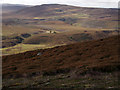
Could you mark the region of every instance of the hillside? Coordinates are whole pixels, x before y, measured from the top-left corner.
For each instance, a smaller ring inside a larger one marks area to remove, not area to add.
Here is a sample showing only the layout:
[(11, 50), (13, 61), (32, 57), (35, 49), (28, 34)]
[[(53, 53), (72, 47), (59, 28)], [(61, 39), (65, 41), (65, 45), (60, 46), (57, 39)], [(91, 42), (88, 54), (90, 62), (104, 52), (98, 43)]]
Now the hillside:
[(119, 28), (118, 24), (120, 20), (119, 21), (118, 15), (119, 9), (107, 8), (78, 7), (76, 6), (57, 4), (46, 4), (34, 6), (10, 4), (3, 5), (2, 20), (2, 47), (0, 47), (0, 51), (2, 51), (2, 59), (3, 89), (14, 88), (58, 88), (75, 88), (86, 88), (84, 89), (93, 88), (103, 88), (103, 90), (116, 88), (120, 88), (120, 82), (118, 76), (120, 75), (119, 46), (119, 40), (120, 36), (118, 36), (119, 32)]
[[(92, 64), (93, 62), (93, 66), (92, 67), (98, 67), (105, 64), (105, 66), (109, 66), (110, 64), (112, 65), (116, 64), (116, 65), (120, 63), (113, 63), (111, 62), (115, 62), (119, 59), (117, 59), (118, 55), (118, 51), (117, 51), (119, 47), (118, 38), (118, 36), (114, 36), (106, 39), (96, 40), (98, 41), (92, 41), (80, 43), (68, 45), (55, 47), (55, 48), (46, 49), (42, 49), (33, 51), (29, 51), (24, 53), (13, 55), (3, 56), (3, 75), (6, 71), (7, 72), (6, 75), (9, 71), (10, 72), (12, 71), (8, 69), (8, 72), (6, 69), (8, 68), (4, 68), (5, 66), (12, 65), (12, 66), (17, 68), (18, 69), (13, 72), (15, 72), (20, 70), (24, 70), (21, 68), (24, 68), (25, 73), (26, 71), (29, 72), (26, 67), (28, 67), (30, 65), (34, 66), (35, 63), (35, 69), (31, 69), (32, 71), (37, 70), (37, 67), (40, 71), (41, 70), (45, 69), (43, 70), (53, 69), (54, 71), (55, 65), (56, 64), (62, 64), (62, 65), (61, 67), (61, 65), (57, 68), (62, 68), (79, 67), (80, 64), (81, 67), (82, 62), (89, 64), (88, 67), (91, 67), (91, 62)], [(38, 54), (40, 51), (41, 55), (39, 56), (37, 56), (37, 52)], [(50, 64), (51, 62), (51, 65), (48, 65), (46, 64)], [(24, 66), (22, 67), (17, 67), (19, 66)], [(97, 63), (97, 62), (101, 62), (102, 63)], [(51, 67), (46, 67), (46, 66), (50, 66)], [(19, 62), (21, 63), (16, 63)], [(29, 63), (28, 65), (26, 64)], [(43, 67), (41, 66), (44, 65)], [(78, 65), (76, 65), (77, 63)], [(38, 64), (38, 68), (37, 66)], [(4, 76), (6, 76), (5, 74)], [(91, 61), (92, 59), (92, 62)], [(65, 63), (63, 64), (62, 63)], [(39, 67), (40, 66), (42, 67)]]
[(75, 26), (83, 27), (88, 28), (101, 28), (112, 29), (116, 29), (118, 24), (117, 22), (119, 21), (118, 18), (118, 13), (119, 9), (105, 8), (99, 8), (77, 7), (68, 5), (52, 4), (42, 4), (44, 5), (40, 5), (28, 7), (21, 9), (11, 13), (5, 14), (3, 12), (3, 24), (12, 25), (34, 25), (39, 25), (43, 24), (47, 25), (56, 23), (61, 24), (67, 24)]
[[(79, 7), (67, 5), (53, 4), (42, 4), (44, 5), (31, 6), (17, 5), (20, 7), (24, 7), (24, 8), (10, 13), (4, 14), (3, 12), (3, 16), (2, 35), (3, 39), (2, 41), (4, 50), (3, 51), (3, 55), (14, 54), (20, 52), (28, 51), (31, 50), (39, 48), (43, 48), (41, 45), (44, 45), (44, 48), (45, 48), (63, 45), (68, 44), (85, 41), (88, 40), (93, 40), (107, 37), (118, 34), (118, 9), (106, 8)], [(24, 45), (29, 47), (30, 44), (34, 47), (28, 49), (24, 49), (23, 47)], [(16, 9), (13, 7), (18, 7), (15, 5), (7, 5), (9, 8), (9, 6), (14, 8), (12, 10)], [(20, 35), (25, 35), (27, 34), (30, 36), (26, 38)], [(8, 10), (3, 10), (6, 11)]]
[(66, 5), (54, 4), (42, 4), (44, 5), (39, 5), (25, 8), (17, 11), (12, 14), (20, 16), (19, 15), (30, 17), (42, 17), (40, 16), (45, 17), (52, 16), (65, 15), (72, 14), (76, 14), (76, 13), (89, 15), (93, 17), (97, 18), (100, 16), (98, 15), (102, 15), (99, 17), (104, 18), (108, 18), (112, 17), (110, 15), (114, 16), (115, 15), (118, 13), (118, 9), (114, 9), (98, 8), (94, 8), (78, 7)]
[(83, 33), (81, 29), (81, 32), (77, 32), (73, 31), (75, 32), (70, 32), (70, 31), (66, 33), (65, 32), (61, 34), (54, 33), (49, 35), (43, 35), (45, 34), (41, 35), (36, 35), (27, 39), (22, 42), (25, 44), (49, 44), (55, 46), (53, 45), (65, 44), (69, 44), (78, 42), (82, 42), (87, 41), (99, 39), (109, 37), (113, 35), (117, 35), (118, 33), (117, 29), (115, 32), (115, 30), (111, 31), (103, 31), (105, 30), (101, 31), (97, 31), (95, 32), (89, 31), (85, 32), (85, 30)]
[(69, 45), (54, 47), (56, 48), (42, 49), (33, 51), (29, 51), (24, 53), (13, 55), (3, 56), (3, 79), (12, 78), (16, 78), (27, 77), (25, 78), (41, 76), (42, 74), (42, 78), (46, 77), (47, 76), (54, 76), (62, 74), (68, 74), (70, 78), (74, 75), (77, 77), (78, 77), (81, 75), (85, 75), (88, 73), (90, 73), (92, 75), (105, 75), (100, 73), (110, 73), (119, 71), (120, 69), (119, 53), (118, 51), (119, 47), (119, 40), (120, 36), (113, 36), (105, 39), (83, 42), (84, 43), (78, 43)]

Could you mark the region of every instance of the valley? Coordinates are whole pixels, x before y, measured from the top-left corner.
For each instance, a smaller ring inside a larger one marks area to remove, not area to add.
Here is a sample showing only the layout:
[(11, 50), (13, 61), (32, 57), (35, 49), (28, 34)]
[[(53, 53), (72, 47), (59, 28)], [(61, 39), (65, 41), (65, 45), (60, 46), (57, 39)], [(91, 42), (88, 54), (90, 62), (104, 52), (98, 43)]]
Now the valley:
[[(32, 45), (32, 47), (27, 49), (27, 51), (32, 50), (34, 50), (40, 48), (47, 48), (57, 46), (65, 45), (73, 43), (80, 42), (88, 40), (94, 40), (102, 38), (105, 38), (113, 35), (117, 35), (119, 31), (118, 28), (118, 10), (116, 9), (93, 8), (78, 7), (66, 5), (54, 4), (49, 5), (45, 4), (46, 5), (30, 6), (23, 6), (26, 8), (17, 11), (6, 13), (3, 12), (2, 40), (3, 45), (1, 46), (5, 49), (3, 49), (3, 55), (8, 55), (26, 51), (26, 49), (20, 49), (22, 48), (24, 44), (30, 46)], [(12, 49), (12, 47), (14, 48), (16, 49)]]

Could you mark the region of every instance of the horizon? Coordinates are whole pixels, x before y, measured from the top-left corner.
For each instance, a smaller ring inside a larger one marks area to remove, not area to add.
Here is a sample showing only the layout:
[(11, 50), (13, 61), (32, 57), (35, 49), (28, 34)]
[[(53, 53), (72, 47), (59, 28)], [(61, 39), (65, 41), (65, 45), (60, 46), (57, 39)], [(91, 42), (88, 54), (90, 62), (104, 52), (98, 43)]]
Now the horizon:
[(44, 0), (34, 2), (36, 1), (33, 0), (29, 0), (29, 2), (26, 0), (20, 0), (22, 1), (15, 0), (17, 1), (11, 0), (6, 0), (4, 1), (0, 1), (0, 4), (18, 4), (22, 5), (20, 4), (25, 5), (31, 5), (32, 6), (46, 4), (62, 4), (75, 6), (84, 7), (89, 7), (104, 8), (120, 8), (118, 7), (119, 5), (118, 6), (119, 0), (93, 0), (91, 1), (92, 0), (87, 1), (89, 0), (65, 0), (63, 1), (53, 0), (53, 2), (49, 1), (51, 0), (42, 1)]
[(61, 5), (66, 5), (71, 6), (80, 7), (93, 8), (106, 8), (110, 9), (108, 8), (115, 9), (119, 9), (120, 8), (119, 4), (118, 7), (101, 7), (97, 6), (99, 7), (91, 6), (79, 6), (75, 5), (63, 4), (56, 3), (48, 4), (40, 4), (34, 5), (22, 4), (17, 4), (5, 3), (0, 3), (2, 5), (21, 5), (25, 6), (23, 5), (28, 6), (34, 6), (47, 5), (52, 5), (56, 4)]

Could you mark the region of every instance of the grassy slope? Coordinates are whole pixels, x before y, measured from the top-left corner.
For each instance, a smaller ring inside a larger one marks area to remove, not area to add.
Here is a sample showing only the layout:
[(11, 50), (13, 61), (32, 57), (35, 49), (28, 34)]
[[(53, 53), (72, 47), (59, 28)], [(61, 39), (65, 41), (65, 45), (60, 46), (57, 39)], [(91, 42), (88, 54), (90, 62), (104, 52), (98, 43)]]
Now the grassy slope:
[[(113, 35), (117, 35), (119, 33), (112, 31), (106, 31), (109, 33), (100, 32), (100, 31), (96, 33), (95, 31), (90, 31), (84, 32), (84, 29), (83, 31), (75, 30), (77, 31), (61, 32), (63, 33), (52, 34), (42, 33), (44, 34), (39, 33), (41, 34), (36, 34), (24, 39), (22, 42), (22, 43), (16, 45), (11, 47), (6, 47), (2, 49), (3, 53), (3, 55), (12, 54), (18, 53), (26, 51), (38, 49), (42, 48), (46, 48), (58, 46), (62, 45), (69, 44), (77, 42), (81, 42), (89, 40), (94, 40), (96, 39), (108, 37)], [(4, 43), (3, 44), (4, 46)]]
[[(42, 49), (51, 48), (56, 46), (60, 46), (60, 44), (56, 45), (58, 44), (54, 45), (44, 44), (36, 44), (38, 45), (34, 44), (19, 44), (12, 47), (4, 48), (2, 50), (2, 55), (9, 55), (16, 54), (24, 52), (38, 49)], [(1, 49), (0, 48), (0, 50), (1, 50)]]

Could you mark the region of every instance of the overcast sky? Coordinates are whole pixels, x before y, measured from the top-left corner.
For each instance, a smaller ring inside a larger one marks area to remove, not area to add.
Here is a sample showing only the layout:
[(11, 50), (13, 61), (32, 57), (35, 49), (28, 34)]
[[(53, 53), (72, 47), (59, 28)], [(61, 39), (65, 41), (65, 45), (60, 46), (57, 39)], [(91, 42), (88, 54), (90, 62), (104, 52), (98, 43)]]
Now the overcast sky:
[(0, 0), (0, 3), (6, 3), (15, 4), (19, 4), (34, 5), (49, 4), (64, 4), (77, 6), (90, 7), (96, 7), (111, 8), (118, 8), (118, 4), (119, 0)]

